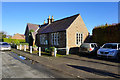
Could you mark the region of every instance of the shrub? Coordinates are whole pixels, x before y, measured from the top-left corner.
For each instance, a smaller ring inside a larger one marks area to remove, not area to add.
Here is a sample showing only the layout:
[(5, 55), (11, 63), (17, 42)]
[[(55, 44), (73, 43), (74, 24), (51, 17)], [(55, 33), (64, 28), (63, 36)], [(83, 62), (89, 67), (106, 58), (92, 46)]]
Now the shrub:
[(18, 43), (20, 44), (16, 44), (19, 45), (29, 45), (29, 43)]
[(37, 47), (39, 46), (35, 45), (32, 47), (39, 48)]
[(55, 47), (50, 47), (49, 50), (50, 48), (50, 52), (54, 52)]
[(49, 48), (45, 48), (45, 52), (50, 53), (51, 52)]
[(20, 44), (20, 41), (18, 40), (14, 40), (14, 44)]
[(13, 39), (3, 38), (3, 42), (11, 43), (16, 44), (22, 43), (26, 41), (23, 39)]

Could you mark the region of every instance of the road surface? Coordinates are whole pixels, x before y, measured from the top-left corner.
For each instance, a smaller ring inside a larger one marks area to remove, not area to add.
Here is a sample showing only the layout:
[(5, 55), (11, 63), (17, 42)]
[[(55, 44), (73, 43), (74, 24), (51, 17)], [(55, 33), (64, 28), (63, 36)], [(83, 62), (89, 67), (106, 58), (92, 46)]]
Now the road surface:
[(31, 64), (33, 62), (30, 60), (23, 60), (19, 58), (20, 57), (16, 55), (16, 54), (9, 51), (4, 51), (6, 52), (1, 52), (2, 56), (2, 78), (71, 78), (73, 77), (67, 74), (65, 74), (59, 71), (52, 69), (49, 68), (40, 64), (41, 63), (37, 63)]

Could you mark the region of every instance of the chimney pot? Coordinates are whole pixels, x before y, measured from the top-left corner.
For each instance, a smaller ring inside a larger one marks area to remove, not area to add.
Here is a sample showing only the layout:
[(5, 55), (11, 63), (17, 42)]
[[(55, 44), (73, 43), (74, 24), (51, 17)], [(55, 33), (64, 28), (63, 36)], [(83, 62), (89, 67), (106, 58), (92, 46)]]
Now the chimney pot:
[(50, 18), (52, 24), (53, 21), (54, 23), (53, 15), (51, 19)]
[(50, 20), (50, 15), (49, 18)]
[(52, 23), (51, 22), (50, 19), (50, 15), (48, 19), (48, 24)]
[(44, 23), (45, 25), (45, 21), (44, 19)]

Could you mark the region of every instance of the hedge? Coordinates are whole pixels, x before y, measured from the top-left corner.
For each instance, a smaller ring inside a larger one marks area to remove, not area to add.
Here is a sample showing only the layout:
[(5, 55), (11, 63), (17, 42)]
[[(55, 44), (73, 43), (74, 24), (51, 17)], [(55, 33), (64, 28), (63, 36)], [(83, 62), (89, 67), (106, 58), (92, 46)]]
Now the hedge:
[(0, 42), (2, 42), (2, 39), (0, 39)]
[(3, 38), (3, 42), (12, 43), (16, 44), (23, 43), (26, 41), (23, 39), (13, 39)]
[(29, 45), (29, 43), (18, 43), (20, 44), (16, 44), (19, 45)]
[(98, 43), (99, 45), (103, 45), (105, 43), (116, 43), (114, 42), (119, 43), (120, 43), (120, 23), (119, 23), (115, 25), (104, 25), (95, 27), (92, 32), (93, 34), (93, 38), (94, 42)]

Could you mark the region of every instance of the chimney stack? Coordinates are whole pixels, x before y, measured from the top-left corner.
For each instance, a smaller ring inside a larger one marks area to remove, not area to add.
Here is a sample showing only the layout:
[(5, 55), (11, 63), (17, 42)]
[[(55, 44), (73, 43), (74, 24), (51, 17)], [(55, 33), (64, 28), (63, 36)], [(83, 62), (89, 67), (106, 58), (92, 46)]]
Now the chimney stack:
[(44, 22), (43, 24), (45, 24), (45, 19)]
[(52, 24), (53, 21), (54, 23), (53, 15), (51, 19), (50, 18)]
[(50, 19), (50, 15), (49, 18), (46, 20), (48, 20), (48, 24), (52, 23), (51, 22)]

